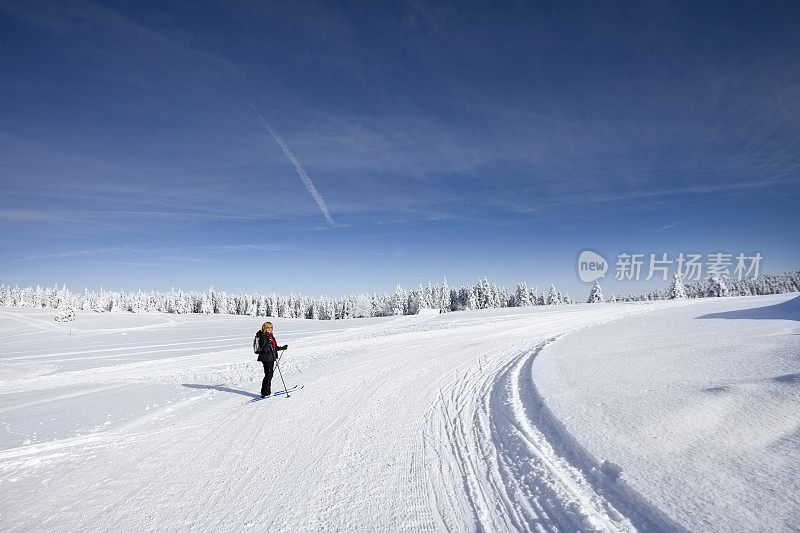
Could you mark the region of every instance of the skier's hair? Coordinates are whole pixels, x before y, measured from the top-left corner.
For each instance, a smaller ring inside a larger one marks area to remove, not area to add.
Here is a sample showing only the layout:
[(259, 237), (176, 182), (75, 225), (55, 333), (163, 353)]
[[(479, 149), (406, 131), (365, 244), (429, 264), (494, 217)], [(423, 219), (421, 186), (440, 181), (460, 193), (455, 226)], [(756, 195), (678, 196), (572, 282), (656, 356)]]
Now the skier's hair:
[(266, 333), (268, 325), (270, 327), (272, 327), (273, 326), (271, 322), (265, 322), (262, 326), (262, 332)]

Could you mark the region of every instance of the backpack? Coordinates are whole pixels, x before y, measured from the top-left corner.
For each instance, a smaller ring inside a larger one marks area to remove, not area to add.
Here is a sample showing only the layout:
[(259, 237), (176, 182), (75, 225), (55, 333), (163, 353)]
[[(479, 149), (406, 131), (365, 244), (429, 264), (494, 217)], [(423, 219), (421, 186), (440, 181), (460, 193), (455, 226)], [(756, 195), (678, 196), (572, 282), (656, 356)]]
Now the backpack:
[(265, 347), (265, 343), (266, 341), (265, 337), (260, 330), (255, 334), (253, 345), (254, 353), (258, 354), (262, 353)]

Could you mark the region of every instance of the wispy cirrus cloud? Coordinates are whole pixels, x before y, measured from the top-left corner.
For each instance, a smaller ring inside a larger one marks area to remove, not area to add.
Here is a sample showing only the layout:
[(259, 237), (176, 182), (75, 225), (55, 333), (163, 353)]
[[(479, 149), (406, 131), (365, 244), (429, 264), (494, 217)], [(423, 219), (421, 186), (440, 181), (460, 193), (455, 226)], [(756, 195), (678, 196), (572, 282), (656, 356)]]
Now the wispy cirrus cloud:
[(0, 220), (19, 222), (71, 222), (77, 220), (68, 215), (50, 210), (18, 209), (0, 209)]
[(676, 223), (672, 223), (664, 225), (657, 230), (660, 232), (662, 232), (675, 227), (679, 225), (679, 223), (675, 222)]
[[(278, 244), (245, 244), (230, 244), (186, 246), (153, 247), (131, 246), (117, 246), (97, 248), (66, 250), (61, 252), (32, 255), (8, 260), (12, 262), (27, 262), (56, 259), (67, 259), (79, 257), (134, 257), (146, 255), (155, 256), (165, 260), (195, 261), (202, 262), (209, 260), (208, 254), (218, 255), (227, 253), (258, 252), (273, 252), (286, 251), (316, 253), (314, 251), (293, 246)], [(206, 254), (202, 257), (190, 256), (197, 253)], [(180, 252), (187, 255), (176, 255)]]
[(106, 248), (75, 250), (61, 252), (48, 254), (34, 255), (16, 259), (17, 262), (26, 262), (50, 259), (63, 259), (84, 256), (92, 256), (113, 254), (117, 254), (123, 252), (125, 248), (117, 247), (106, 247)]
[(551, 207), (568, 206), (587, 204), (601, 204), (687, 195), (700, 196), (712, 194), (725, 194), (738, 195), (744, 192), (748, 192), (775, 187), (781, 187), (794, 186), (800, 184), (800, 178), (788, 179), (759, 181), (736, 183), (703, 185), (680, 187), (672, 189), (650, 190), (639, 190), (628, 192), (601, 194), (597, 194), (585, 197), (566, 197), (562, 199), (555, 198), (544, 205), (532, 207), (524, 207), (517, 204), (507, 204), (516, 206), (522, 212), (535, 212), (547, 209)]

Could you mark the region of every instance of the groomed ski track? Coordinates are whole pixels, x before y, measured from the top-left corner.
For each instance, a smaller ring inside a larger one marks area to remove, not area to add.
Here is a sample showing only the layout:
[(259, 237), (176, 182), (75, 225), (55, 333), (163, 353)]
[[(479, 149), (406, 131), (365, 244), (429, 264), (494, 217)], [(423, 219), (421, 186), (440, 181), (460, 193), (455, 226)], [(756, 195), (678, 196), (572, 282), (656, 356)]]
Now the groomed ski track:
[[(0, 528), (6, 531), (53, 530), (108, 530), (435, 531), (619, 531), (672, 529), (671, 524), (604, 474), (555, 428), (533, 386), (530, 364), (545, 344), (578, 328), (674, 304), (663, 302), (657, 304), (510, 309), (334, 323), (276, 322), (276, 336), (291, 347), (281, 365), (288, 382), (304, 382), (302, 394), (243, 405), (260, 387), (261, 369), (246, 350), (247, 334), (237, 349), (74, 370), (3, 382), (3, 411), (41, 406), (41, 414), (69, 387), (78, 396), (115, 388), (135, 390), (149, 384), (174, 384), (184, 395), (119, 425), (78, 435), (0, 450)], [(169, 351), (185, 327), (162, 345)], [(208, 339), (220, 338), (220, 328), (211, 328)], [(158, 351), (159, 342), (146, 342), (147, 351)], [(36, 327), (36, 319), (24, 320), (26, 327)], [(21, 398), (16, 407), (8, 398)], [(194, 338), (202, 348), (202, 334)]]

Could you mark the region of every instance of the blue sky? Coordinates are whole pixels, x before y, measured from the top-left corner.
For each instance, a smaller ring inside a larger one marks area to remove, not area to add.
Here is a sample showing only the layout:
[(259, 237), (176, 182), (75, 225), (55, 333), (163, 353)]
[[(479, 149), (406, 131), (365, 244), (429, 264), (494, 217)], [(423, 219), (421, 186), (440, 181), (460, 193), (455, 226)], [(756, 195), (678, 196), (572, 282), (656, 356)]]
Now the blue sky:
[[(0, 4), (0, 225), (0, 282), (22, 285), (64, 283), (73, 288), (217, 289), (338, 295), (357, 290), (391, 291), (397, 282), (409, 287), (446, 276), (452, 286), (484, 276), (511, 287), (520, 279), (544, 288), (552, 282), (582, 300), (589, 291), (577, 278), (576, 256), (587, 247), (613, 261), (618, 252), (761, 252), (763, 272), (800, 268), (800, 31), (800, 5), (796, 2), (379, 3), (29, 2)], [(603, 288), (624, 293), (664, 284), (605, 281)]]

